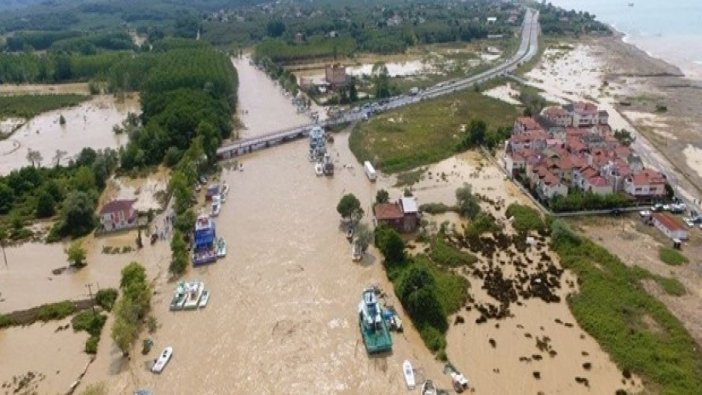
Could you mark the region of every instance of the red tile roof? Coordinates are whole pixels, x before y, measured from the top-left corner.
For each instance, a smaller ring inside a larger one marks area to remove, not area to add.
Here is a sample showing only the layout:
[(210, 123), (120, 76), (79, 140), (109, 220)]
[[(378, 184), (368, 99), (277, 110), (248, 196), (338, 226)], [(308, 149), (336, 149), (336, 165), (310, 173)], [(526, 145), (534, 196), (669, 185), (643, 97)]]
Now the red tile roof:
[(123, 211), (127, 211), (131, 209), (136, 199), (122, 199), (118, 200), (114, 200), (108, 203), (101, 209), (100, 214), (113, 213)]
[(519, 117), (516, 121), (526, 129), (524, 130), (542, 130), (542, 128), (533, 118), (527, 117)]
[(560, 107), (556, 106), (552, 106), (547, 108), (543, 111), (543, 115), (547, 116), (548, 117), (555, 118), (567, 116), (569, 115), (567, 111)]
[(574, 111), (581, 114), (593, 114), (597, 112), (597, 106), (591, 103), (585, 102), (576, 102), (573, 106)]
[(588, 183), (593, 186), (597, 187), (601, 187), (608, 186), (609, 184), (607, 180), (603, 177), (599, 176), (594, 176), (589, 178), (588, 179)]
[(654, 213), (653, 216), (654, 220), (656, 221), (666, 228), (672, 231), (686, 230), (684, 226), (675, 218), (666, 213)]
[(662, 174), (649, 169), (645, 169), (631, 176), (631, 182), (636, 186), (641, 186), (655, 184), (665, 184), (665, 179)]
[(381, 220), (388, 220), (403, 219), (403, 213), (401, 208), (399, 204), (391, 203), (381, 203), (374, 206), (374, 212), (376, 219)]

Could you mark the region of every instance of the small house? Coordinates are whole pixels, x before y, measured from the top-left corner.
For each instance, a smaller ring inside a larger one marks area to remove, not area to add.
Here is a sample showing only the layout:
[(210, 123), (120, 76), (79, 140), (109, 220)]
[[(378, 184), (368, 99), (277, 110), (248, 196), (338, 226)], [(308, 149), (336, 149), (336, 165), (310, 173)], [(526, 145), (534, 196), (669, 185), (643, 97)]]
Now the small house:
[(657, 228), (668, 237), (672, 239), (684, 240), (688, 238), (687, 230), (685, 226), (679, 221), (674, 217), (669, 214), (665, 213), (652, 213), (652, 219), (653, 225)]
[(106, 204), (100, 211), (100, 221), (102, 228), (106, 231), (113, 231), (133, 228), (137, 226), (137, 213), (134, 207), (136, 200), (130, 199), (122, 199), (118, 200), (114, 200)]
[(403, 225), (404, 215), (399, 204), (395, 203), (380, 203), (375, 205), (373, 209), (375, 218), (376, 226), (381, 226), (383, 225), (391, 227), (399, 231), (403, 230)]
[(399, 204), (402, 210), (403, 216), (402, 231), (407, 232), (412, 232), (416, 230), (419, 225), (419, 211), (417, 203), (415, 197), (404, 197), (399, 200)]
[(339, 63), (334, 63), (336, 64), (327, 65), (325, 69), (325, 81), (333, 88), (341, 87), (347, 85), (349, 80), (347, 75), (345, 66)]

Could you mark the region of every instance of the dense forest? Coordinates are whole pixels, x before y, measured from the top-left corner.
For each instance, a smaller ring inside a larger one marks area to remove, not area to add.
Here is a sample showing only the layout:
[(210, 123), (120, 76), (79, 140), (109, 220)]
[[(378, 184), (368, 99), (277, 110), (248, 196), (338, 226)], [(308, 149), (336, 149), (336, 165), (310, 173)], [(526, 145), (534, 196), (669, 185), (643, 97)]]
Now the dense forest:
[(568, 34), (570, 35), (591, 34), (611, 34), (611, 31), (607, 25), (596, 20), (594, 15), (587, 12), (579, 12), (572, 10), (568, 11), (552, 5), (551, 2), (538, 7), (540, 11), (539, 20), (543, 34), (558, 35)]

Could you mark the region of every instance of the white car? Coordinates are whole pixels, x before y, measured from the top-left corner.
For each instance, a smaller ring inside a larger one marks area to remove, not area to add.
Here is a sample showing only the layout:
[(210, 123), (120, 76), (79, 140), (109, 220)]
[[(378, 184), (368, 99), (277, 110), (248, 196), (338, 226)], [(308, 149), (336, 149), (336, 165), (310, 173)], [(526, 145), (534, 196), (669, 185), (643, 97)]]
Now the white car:
[(159, 358), (155, 360), (151, 370), (154, 373), (161, 373), (171, 358), (173, 351), (172, 347), (169, 346), (164, 349)]

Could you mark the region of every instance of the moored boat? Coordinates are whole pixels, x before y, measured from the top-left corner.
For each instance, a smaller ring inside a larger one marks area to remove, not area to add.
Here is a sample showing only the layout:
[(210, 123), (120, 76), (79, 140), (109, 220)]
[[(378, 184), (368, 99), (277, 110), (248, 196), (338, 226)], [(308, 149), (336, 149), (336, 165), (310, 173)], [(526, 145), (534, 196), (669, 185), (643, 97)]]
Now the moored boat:
[(194, 282), (185, 283), (186, 289), (186, 300), (183, 306), (184, 309), (189, 310), (197, 308), (199, 302), (204, 290), (204, 283), (201, 281), (192, 281)]
[(165, 348), (158, 358), (155, 360), (151, 370), (154, 373), (161, 373), (171, 358), (174, 350), (170, 346)]
[(363, 258), (363, 252), (358, 244), (359, 243), (354, 242), (353, 244), (352, 242), (352, 261), (357, 262), (361, 261)]
[(416, 384), (413, 367), (412, 366), (409, 360), (405, 360), (402, 366), (404, 378), (406, 383), (407, 387), (411, 390), (415, 388)]
[(169, 309), (172, 311), (182, 310), (186, 299), (186, 294), (185, 283), (182, 281), (177, 284)]
[(214, 262), (217, 260), (217, 256), (215, 247), (216, 237), (215, 226), (213, 220), (206, 214), (202, 214), (196, 219), (193, 241), (193, 253), (192, 255), (193, 265), (196, 266)]
[(422, 386), (421, 393), (423, 395), (437, 395), (437, 391), (436, 388), (431, 380), (426, 380)]
[(223, 237), (219, 237), (216, 244), (216, 253), (218, 258), (222, 258), (226, 256), (227, 252), (227, 249), (226, 242)]
[(366, 288), (362, 294), (362, 299), (358, 306), (359, 322), (359, 327), (367, 352), (372, 354), (388, 351), (392, 349), (392, 339), (387, 326), (381, 315), (381, 308), (373, 288)]
[(208, 290), (204, 290), (200, 299), (198, 306), (199, 308), (203, 308), (207, 306), (209, 299), (210, 295), (210, 291)]

